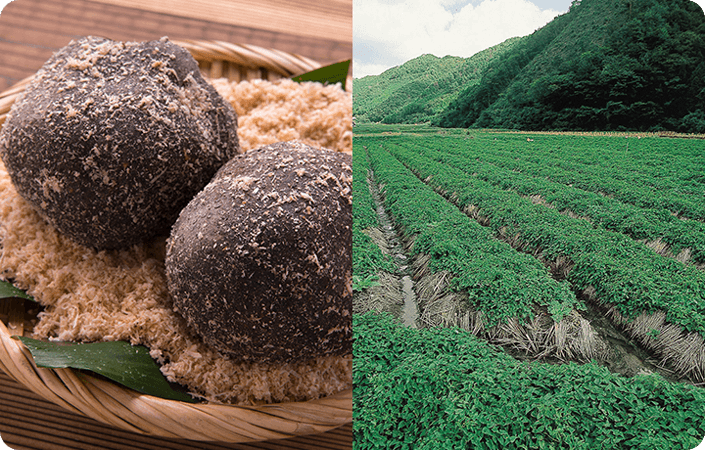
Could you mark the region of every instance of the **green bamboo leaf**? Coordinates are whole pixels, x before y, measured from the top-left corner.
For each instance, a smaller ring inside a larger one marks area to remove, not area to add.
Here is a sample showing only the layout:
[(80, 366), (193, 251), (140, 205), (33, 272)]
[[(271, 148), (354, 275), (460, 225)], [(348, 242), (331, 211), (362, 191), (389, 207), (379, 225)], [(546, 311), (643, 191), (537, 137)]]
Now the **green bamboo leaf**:
[(292, 80), (299, 82), (307, 81), (318, 82), (325, 84), (331, 84), (340, 83), (344, 90), (351, 60), (347, 60), (316, 69), (306, 73), (292, 77)]
[(17, 288), (10, 283), (6, 281), (0, 281), (0, 299), (9, 298), (20, 298), (29, 300), (37, 302), (34, 298), (30, 296), (23, 291)]
[(188, 395), (173, 389), (161, 373), (156, 363), (150, 356), (148, 348), (141, 346), (133, 346), (126, 342), (119, 341), (84, 344), (42, 341), (24, 337), (13, 337), (22, 341), (32, 354), (38, 367), (51, 368), (69, 368), (87, 370), (98, 374), (141, 393), (167, 399), (195, 403), (194, 399)]

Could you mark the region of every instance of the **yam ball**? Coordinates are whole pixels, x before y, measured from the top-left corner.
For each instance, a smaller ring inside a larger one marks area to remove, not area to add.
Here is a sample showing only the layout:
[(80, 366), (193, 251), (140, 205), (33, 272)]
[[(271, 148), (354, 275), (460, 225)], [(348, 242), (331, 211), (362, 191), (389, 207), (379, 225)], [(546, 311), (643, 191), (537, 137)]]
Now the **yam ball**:
[(352, 224), (351, 185), (351, 155), (313, 148), (296, 141), (270, 145), (237, 156), (220, 169), (212, 181), (184, 208), (174, 226), (167, 245), (166, 270), (169, 291), (176, 309), (208, 345), (235, 360), (259, 362), (283, 362), (302, 361), (325, 355), (342, 355), (351, 353), (352, 268), (351, 255)]
[(96, 37), (87, 37), (72, 42), (51, 57), (13, 105), (0, 135), (0, 155), (19, 194), (59, 231), (79, 244), (98, 249), (126, 247), (158, 235), (167, 235), (180, 210), (205, 186), (220, 167), (239, 151), (236, 129), (237, 119), (235, 111), (203, 78), (193, 57), (184, 49), (165, 38), (144, 43), (118, 42)]

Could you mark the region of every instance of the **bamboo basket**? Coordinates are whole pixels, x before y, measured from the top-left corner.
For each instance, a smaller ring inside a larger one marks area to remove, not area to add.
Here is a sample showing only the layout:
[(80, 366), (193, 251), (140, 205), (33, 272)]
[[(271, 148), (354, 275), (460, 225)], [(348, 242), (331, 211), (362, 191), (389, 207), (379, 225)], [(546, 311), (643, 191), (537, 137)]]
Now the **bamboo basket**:
[[(288, 438), (325, 432), (352, 422), (352, 388), (325, 398), (303, 402), (295, 402), (249, 406), (236, 406), (213, 404), (192, 404), (145, 395), (89, 374), (71, 369), (49, 369), (37, 367), (28, 349), (20, 341), (10, 336), (29, 335), (32, 327), (30, 314), (31, 302), (18, 299), (0, 301), (0, 368), (19, 383), (40, 396), (70, 411), (124, 430), (147, 435), (203, 441), (238, 443)], [(262, 79), (273, 80), (300, 74), (319, 68), (321, 64), (301, 56), (250, 45), (239, 45), (216, 41), (173, 41), (191, 52), (205, 76), (211, 78), (225, 77), (232, 81)], [(31, 80), (30, 76), (0, 94), (0, 124), (4, 122), (14, 100), (20, 95)]]

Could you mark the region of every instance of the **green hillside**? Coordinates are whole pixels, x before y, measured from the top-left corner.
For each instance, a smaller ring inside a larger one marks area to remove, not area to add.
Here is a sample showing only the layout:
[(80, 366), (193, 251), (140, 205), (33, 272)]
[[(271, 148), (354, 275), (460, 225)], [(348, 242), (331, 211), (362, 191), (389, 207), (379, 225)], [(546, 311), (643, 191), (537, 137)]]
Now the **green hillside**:
[(428, 54), (413, 59), (399, 66), (390, 69), (378, 76), (369, 76), (353, 80), (353, 113), (356, 123), (372, 122), (395, 123), (419, 123), (431, 121), (437, 114), (445, 109), (464, 87), (478, 83), (487, 65), (520, 42), (522, 38), (511, 38), (504, 42), (481, 52), (469, 58), (448, 56), (441, 58)]
[(468, 127), (474, 124), (486, 109), (502, 98), (509, 89), (533, 61), (540, 57), (574, 20), (575, 15), (569, 13), (557, 17), (546, 25), (532, 34), (524, 38), (521, 44), (516, 46), (488, 65), (481, 78), (475, 84), (466, 86), (451, 104), (434, 120), (434, 124), (447, 127)]
[(569, 10), (530, 35), (511, 39), (467, 59), (425, 55), (376, 76), (354, 80), (353, 113), (357, 122), (408, 123), (429, 123), (436, 126), (536, 130), (613, 130), (656, 131), (665, 130), (689, 133), (705, 133), (705, 16), (700, 6), (690, 0), (574, 0)]
[[(550, 124), (544, 124), (550, 120), (546, 115), (539, 117), (524, 117), (528, 114), (539, 113), (531, 108), (532, 100), (537, 94), (538, 90), (545, 88), (545, 82), (563, 72), (563, 67), (576, 64), (588, 67), (596, 63), (593, 53), (595, 49), (604, 46), (609, 19), (618, 13), (620, 2), (612, 0), (589, 0), (585, 2), (573, 5), (569, 13), (553, 21), (536, 33), (530, 40), (541, 40), (544, 45), (541, 51), (537, 52), (522, 71), (516, 73), (500, 98), (491, 104), (486, 105), (478, 116), (471, 119), (473, 123), (477, 121), (477, 126), (492, 127), (501, 123), (504, 128), (556, 128)], [(551, 37), (541, 39), (549, 30), (555, 30)], [(574, 93), (578, 86), (563, 86)], [(527, 122), (538, 122), (536, 126), (527, 126)], [(582, 102), (587, 101), (589, 96), (582, 98)], [(471, 125), (466, 118), (466, 126)]]
[(555, 19), (489, 65), (476, 85), (466, 87), (433, 123), (445, 127), (507, 128), (533, 130), (668, 130), (705, 133), (705, 17), (699, 5), (687, 0), (583, 0), (574, 2), (569, 12)]

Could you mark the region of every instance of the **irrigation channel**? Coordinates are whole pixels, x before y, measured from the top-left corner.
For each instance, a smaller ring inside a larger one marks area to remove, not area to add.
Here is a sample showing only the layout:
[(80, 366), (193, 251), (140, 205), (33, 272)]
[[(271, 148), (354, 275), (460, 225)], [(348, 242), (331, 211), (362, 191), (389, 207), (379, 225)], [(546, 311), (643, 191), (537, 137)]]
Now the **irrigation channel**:
[[(373, 171), (369, 169), (367, 183), (371, 195), (374, 201), (381, 230), (368, 230), (368, 234), (384, 253), (391, 256), (396, 266), (396, 273), (380, 273), (378, 283), (361, 294), (357, 292), (359, 302), (360, 296), (367, 297), (365, 301), (376, 304), (371, 309), (390, 312), (404, 325), (412, 327), (421, 327), (430, 326), (423, 318), (423, 306), (417, 303), (418, 289), (424, 289), (419, 280), (423, 275), (423, 262), (413, 258), (409, 250), (414, 243), (405, 239), (402, 231), (398, 229), (384, 207), (384, 185), (379, 185), (375, 180)], [(606, 367), (612, 372), (627, 376), (656, 372), (670, 381), (686, 381), (664, 366), (644, 348), (617, 327), (593, 301), (587, 301), (589, 294), (583, 293), (575, 293), (585, 301), (588, 310), (577, 312), (597, 335), (597, 339), (606, 345), (607, 350), (596, 362)], [(539, 360), (549, 363), (562, 363), (570, 361), (586, 361), (579, 358), (549, 356), (532, 354), (512, 344), (501, 345), (505, 352), (520, 360)], [(503, 236), (495, 234), (496, 239), (506, 242), (519, 251), (530, 253)], [(550, 268), (554, 278), (560, 280), (566, 276), (544, 260), (544, 264)], [(482, 224), (483, 218), (473, 214), (467, 214)]]
[(395, 273), (380, 273), (378, 285), (370, 288), (363, 294), (356, 294), (360, 296), (367, 296), (364, 300), (359, 300), (373, 305), (373, 309), (390, 312), (405, 325), (414, 328), (420, 326), (417, 322), (419, 317), (414, 284), (409, 263), (410, 259), (392, 221), (386, 212), (382, 201), (379, 187), (374, 181), (374, 175), (370, 169), (368, 173), (367, 184), (375, 205), (381, 229), (369, 230), (370, 236), (384, 254), (391, 256), (396, 268)]

